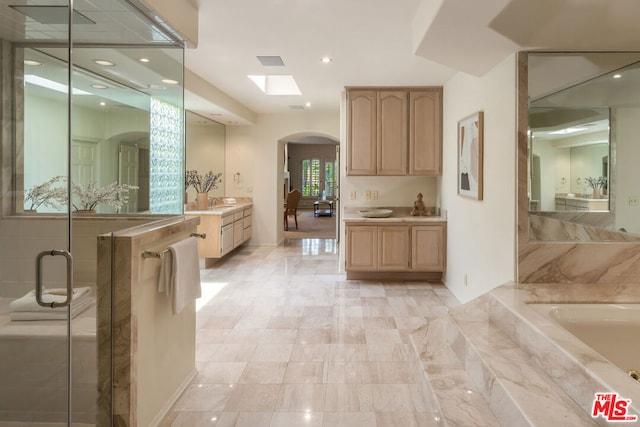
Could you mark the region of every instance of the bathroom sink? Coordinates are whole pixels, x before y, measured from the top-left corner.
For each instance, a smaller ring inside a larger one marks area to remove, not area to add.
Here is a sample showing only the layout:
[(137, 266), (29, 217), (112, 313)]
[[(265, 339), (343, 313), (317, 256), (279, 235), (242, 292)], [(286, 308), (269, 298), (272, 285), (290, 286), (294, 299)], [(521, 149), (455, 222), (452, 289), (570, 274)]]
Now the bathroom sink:
[(363, 217), (370, 218), (385, 218), (390, 216), (393, 212), (393, 210), (389, 209), (383, 209), (376, 208), (372, 209), (362, 209), (358, 210), (358, 214)]

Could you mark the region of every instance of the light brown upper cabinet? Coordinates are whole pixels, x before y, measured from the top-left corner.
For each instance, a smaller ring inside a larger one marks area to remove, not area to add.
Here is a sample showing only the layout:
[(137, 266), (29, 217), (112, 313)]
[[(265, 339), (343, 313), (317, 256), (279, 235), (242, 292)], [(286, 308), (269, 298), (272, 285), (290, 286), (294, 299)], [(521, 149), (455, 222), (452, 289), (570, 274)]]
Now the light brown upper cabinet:
[(379, 88), (347, 88), (347, 129), (348, 134), (347, 167), (347, 175), (442, 175), (442, 87), (381, 87)]

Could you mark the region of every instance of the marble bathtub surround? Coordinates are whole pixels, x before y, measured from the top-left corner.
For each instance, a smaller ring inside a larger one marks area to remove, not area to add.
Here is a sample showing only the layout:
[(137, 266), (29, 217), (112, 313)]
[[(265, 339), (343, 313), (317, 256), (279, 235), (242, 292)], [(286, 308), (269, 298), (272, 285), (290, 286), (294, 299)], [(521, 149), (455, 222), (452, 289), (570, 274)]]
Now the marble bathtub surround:
[(443, 285), (437, 283), (413, 282), (347, 281), (337, 270), (337, 255), (333, 240), (288, 240), (280, 247), (243, 247), (232, 257), (225, 259), (211, 268), (202, 269), (203, 299), (207, 301), (197, 313), (197, 362), (198, 374), (162, 422), (162, 426), (338, 426), (394, 426), (413, 427), (439, 425), (438, 414), (423, 393), (423, 387), (415, 373), (415, 357), (410, 340), (410, 333), (429, 321), (444, 316), (458, 302)]
[[(640, 301), (640, 291), (628, 285), (520, 285), (508, 283), (469, 303), (452, 309), (449, 316), (433, 321), (412, 333), (411, 337), (424, 369), (425, 382), (433, 393), (436, 407), (443, 418), (456, 425), (497, 425), (491, 415), (495, 416), (500, 425), (560, 425), (572, 426), (609, 425), (603, 418), (593, 420), (590, 415), (595, 392), (614, 391), (632, 400), (631, 413), (637, 414), (640, 400), (640, 389), (635, 381), (564, 329), (531, 308), (529, 304), (567, 301), (627, 303)], [(475, 399), (476, 393), (482, 400)]]

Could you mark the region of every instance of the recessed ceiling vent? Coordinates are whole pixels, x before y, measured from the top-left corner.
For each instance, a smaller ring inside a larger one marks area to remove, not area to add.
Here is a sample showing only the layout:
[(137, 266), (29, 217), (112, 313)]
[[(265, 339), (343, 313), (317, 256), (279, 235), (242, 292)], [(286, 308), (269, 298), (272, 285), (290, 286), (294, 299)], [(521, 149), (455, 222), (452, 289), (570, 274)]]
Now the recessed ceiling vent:
[[(39, 6), (30, 5), (30, 6), (11, 5), (10, 7), (28, 17), (42, 24), (50, 25), (57, 24), (63, 25), (68, 23), (69, 17), (69, 10), (67, 6), (47, 6), (43, 5)], [(95, 24), (95, 22), (85, 16), (74, 10), (73, 24)]]
[(257, 58), (261, 63), (264, 66), (283, 66), (285, 65), (281, 57), (279, 56), (257, 56)]
[(292, 110), (303, 110), (306, 108), (302, 105), (289, 105), (289, 108)]

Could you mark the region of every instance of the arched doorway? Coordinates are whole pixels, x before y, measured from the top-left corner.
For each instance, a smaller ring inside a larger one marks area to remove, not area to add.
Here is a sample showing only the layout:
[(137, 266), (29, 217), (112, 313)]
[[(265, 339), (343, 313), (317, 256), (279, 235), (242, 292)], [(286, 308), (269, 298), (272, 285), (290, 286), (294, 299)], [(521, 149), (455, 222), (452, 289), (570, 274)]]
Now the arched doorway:
[[(339, 199), (339, 141), (328, 135), (310, 132), (290, 135), (279, 140), (279, 147), (281, 154), (279, 164), (281, 179), (281, 190), (277, 192), (281, 202), (285, 202), (288, 192), (295, 189), (301, 192), (301, 198), (297, 210), (298, 228), (295, 227), (295, 218), (289, 216), (289, 229), (284, 231), (284, 239), (336, 239), (338, 235), (337, 228), (339, 213), (338, 205)], [(285, 203), (278, 203), (284, 207)], [(284, 228), (284, 214), (282, 222)]]

